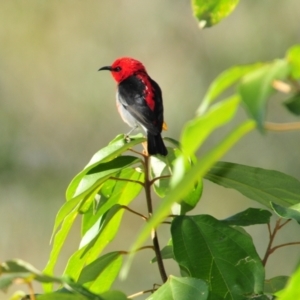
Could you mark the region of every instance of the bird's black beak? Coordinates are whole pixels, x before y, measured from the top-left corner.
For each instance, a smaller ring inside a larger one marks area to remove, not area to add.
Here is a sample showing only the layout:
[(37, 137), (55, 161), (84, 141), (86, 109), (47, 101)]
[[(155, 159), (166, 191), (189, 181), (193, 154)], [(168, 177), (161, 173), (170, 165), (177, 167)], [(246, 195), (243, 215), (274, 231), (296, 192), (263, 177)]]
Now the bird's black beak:
[(106, 70), (112, 71), (112, 67), (110, 66), (105, 66), (103, 67), (102, 67), (97, 71)]

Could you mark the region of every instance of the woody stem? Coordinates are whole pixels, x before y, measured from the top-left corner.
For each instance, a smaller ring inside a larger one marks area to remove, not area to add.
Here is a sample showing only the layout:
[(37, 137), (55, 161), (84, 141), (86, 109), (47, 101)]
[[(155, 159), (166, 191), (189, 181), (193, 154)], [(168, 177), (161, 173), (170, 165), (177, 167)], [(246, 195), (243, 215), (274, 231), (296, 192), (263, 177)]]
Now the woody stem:
[[(145, 181), (144, 185), (146, 198), (148, 213), (149, 218), (151, 218), (153, 211), (151, 193), (151, 187), (152, 183), (150, 179), (150, 169), (149, 164), (150, 158), (149, 156), (145, 156)], [(151, 234), (151, 236), (157, 261), (158, 266), (160, 274), (161, 277), (163, 282), (167, 282), (167, 275), (164, 267), (163, 260), (161, 255), (159, 243), (157, 233), (155, 229), (153, 227)]]

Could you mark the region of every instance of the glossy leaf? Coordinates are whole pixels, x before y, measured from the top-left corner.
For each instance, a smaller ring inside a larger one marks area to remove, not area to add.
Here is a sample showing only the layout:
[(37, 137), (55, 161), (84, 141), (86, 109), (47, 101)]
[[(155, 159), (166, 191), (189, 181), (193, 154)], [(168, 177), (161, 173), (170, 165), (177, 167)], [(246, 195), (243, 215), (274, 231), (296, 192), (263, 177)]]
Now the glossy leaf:
[(246, 74), (256, 69), (263, 64), (257, 63), (256, 64), (237, 66), (228, 69), (221, 73), (210, 85), (197, 112), (197, 114), (201, 115), (205, 113), (210, 104), (223, 92), (234, 85), (240, 79)]
[(78, 283), (83, 284), (91, 291), (98, 294), (108, 290), (111, 286), (118, 274), (122, 264), (122, 253), (118, 252), (111, 252), (104, 255), (98, 258), (83, 268), (78, 279)]
[(124, 135), (119, 135), (107, 146), (98, 151), (92, 158), (83, 171), (76, 175), (69, 185), (66, 194), (67, 201), (73, 198), (78, 187), (80, 183), (84, 176), (97, 166), (102, 163), (110, 161), (114, 159), (130, 148), (145, 141), (145, 138), (140, 134), (136, 136), (130, 136), (130, 140), (131, 139), (129, 143), (124, 139)]
[(300, 46), (299, 44), (290, 48), (287, 53), (287, 60), (289, 63), (291, 67), (291, 75), (293, 79), (299, 79), (300, 77)]
[(272, 86), (273, 80), (285, 79), (288, 75), (290, 71), (290, 66), (286, 60), (275, 60), (273, 63), (266, 64), (259, 68), (249, 73), (243, 77), (238, 89), (240, 95), (242, 100), (246, 107), (250, 115), (257, 123), (259, 129), (262, 130), (265, 119), (267, 101), (270, 95), (275, 91)]
[(246, 226), (260, 224), (266, 224), (270, 222), (270, 218), (272, 215), (272, 213), (266, 210), (254, 208), (249, 208), (244, 211), (243, 211), (221, 221), (227, 225)]
[(279, 300), (293, 300), (300, 299), (300, 291), (299, 287), (300, 277), (300, 267), (298, 267), (298, 268), (291, 277), (288, 282), (284, 290), (281, 292), (280, 293), (276, 299)]
[(264, 292), (264, 293), (273, 295), (284, 288), (286, 285), (289, 279), (289, 277), (287, 276), (279, 276), (266, 280), (265, 279)]
[(212, 0), (208, 1), (202, 0), (192, 0), (192, 7), (193, 13), (199, 22), (199, 28), (210, 27), (218, 23), (232, 12), (238, 3), (238, 0)]
[(161, 286), (157, 291), (147, 298), (147, 300), (185, 300), (189, 299), (198, 300), (206, 300), (208, 296), (208, 288), (207, 284), (203, 281), (199, 279), (193, 278), (188, 278), (176, 277), (171, 275), (166, 283)]
[(293, 219), (297, 221), (300, 225), (300, 203), (297, 204), (289, 207), (284, 207), (271, 202), (271, 206), (277, 215), (282, 218), (289, 219)]
[(180, 202), (180, 214), (183, 215), (190, 211), (194, 209), (200, 200), (202, 195), (203, 189), (203, 182), (202, 180), (197, 182), (189, 193), (185, 196), (184, 196)]
[(99, 185), (99, 180), (106, 180), (110, 176), (117, 173), (123, 169), (130, 166), (140, 162), (140, 159), (133, 156), (120, 156), (110, 161), (102, 163), (89, 170), (82, 178), (78, 185), (74, 194), (74, 198), (75, 197), (91, 189), (95, 184)]
[(70, 275), (76, 281), (84, 265), (90, 263), (95, 260), (98, 256), (109, 243), (113, 240), (117, 233), (121, 222), (124, 211), (117, 205), (108, 211), (104, 219), (102, 224), (99, 224), (99, 229), (93, 239), (90, 240), (85, 246), (73, 253), (73, 254), (69, 260), (63, 275)]
[(142, 189), (142, 185), (139, 183), (143, 183), (144, 179), (144, 174), (142, 170), (130, 168), (125, 168), (114, 177), (121, 179), (120, 180), (114, 179), (110, 179), (105, 182), (101, 188), (98, 194), (99, 198), (96, 207), (92, 207), (88, 213), (83, 216), (84, 222), (82, 226), (82, 232), (84, 236), (88, 230), (98, 222), (102, 215), (107, 211), (113, 206), (117, 204), (123, 205), (127, 205), (138, 196)]
[(293, 177), (277, 171), (259, 168), (238, 164), (226, 162), (217, 162), (209, 171), (205, 176), (205, 178), (224, 187), (235, 189), (247, 197), (260, 203), (270, 208), (270, 202), (273, 202), (279, 205), (286, 207), (300, 203), (300, 181)]
[(239, 97), (235, 95), (235, 96), (216, 104), (211, 107), (206, 114), (198, 116), (193, 119), (186, 124), (183, 130), (181, 137), (181, 144), (183, 148), (185, 155), (190, 156), (201, 146), (205, 139), (210, 135), (212, 131), (221, 126), (225, 124), (231, 120), (236, 112), (239, 102)]
[[(217, 161), (243, 136), (254, 128), (255, 124), (251, 121), (247, 121), (234, 130), (213, 149), (194, 165), (192, 167), (183, 177), (181, 181), (176, 184), (157, 208), (152, 217), (144, 226), (138, 236), (130, 251), (131, 253), (122, 271), (121, 276), (126, 277), (130, 264), (134, 256), (134, 253), (150, 235), (152, 228), (156, 228), (164, 219), (169, 213), (173, 204), (180, 201), (193, 187), (195, 182), (199, 181)], [(180, 172), (183, 170), (178, 170), (175, 172)]]
[[(55, 236), (51, 252), (46, 266), (44, 270), (44, 272), (48, 274), (52, 274), (60, 252), (66, 238), (74, 222), (76, 217), (78, 214), (77, 210), (73, 210), (70, 214), (66, 216), (63, 222), (61, 227)], [(44, 290), (48, 292), (52, 291), (52, 285), (44, 285)]]
[(200, 215), (198, 216), (180, 216), (175, 218), (172, 224), (171, 229), (173, 244), (173, 249), (176, 260), (182, 269), (192, 277), (199, 278), (208, 283), (211, 291), (227, 300), (232, 299), (240, 299), (243, 297), (258, 294), (262, 292), (264, 279), (264, 269), (250, 237), (246, 236), (238, 231), (208, 215)]
[(285, 100), (284, 104), (289, 111), (295, 115), (299, 116), (300, 114), (300, 93), (296, 94), (286, 101)]

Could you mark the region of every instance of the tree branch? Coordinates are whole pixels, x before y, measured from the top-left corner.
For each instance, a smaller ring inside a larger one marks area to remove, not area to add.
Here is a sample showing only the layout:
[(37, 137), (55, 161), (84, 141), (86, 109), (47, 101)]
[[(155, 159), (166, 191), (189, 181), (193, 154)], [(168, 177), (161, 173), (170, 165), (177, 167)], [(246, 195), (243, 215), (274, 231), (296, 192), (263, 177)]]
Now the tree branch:
[(122, 181), (134, 183), (142, 185), (144, 188), (144, 183), (140, 181), (136, 180), (133, 180), (122, 178), (112, 176), (110, 177), (109, 178), (109, 179), (118, 181)]
[(132, 213), (141, 217), (142, 219), (147, 220), (148, 220), (148, 218), (142, 214), (129, 208), (129, 207), (124, 205), (120, 205), (120, 207)]
[(289, 131), (300, 130), (300, 122), (286, 123), (279, 123), (265, 122), (264, 127), (267, 130), (281, 132), (285, 131)]
[[(149, 218), (152, 216), (153, 212), (151, 193), (150, 167), (149, 164), (150, 157), (149, 156), (145, 156), (145, 180), (144, 184), (146, 199), (148, 211)], [(151, 235), (154, 248), (158, 266), (161, 277), (163, 282), (167, 282), (167, 275), (164, 267), (163, 260), (161, 255), (159, 243), (156, 230), (153, 227)]]

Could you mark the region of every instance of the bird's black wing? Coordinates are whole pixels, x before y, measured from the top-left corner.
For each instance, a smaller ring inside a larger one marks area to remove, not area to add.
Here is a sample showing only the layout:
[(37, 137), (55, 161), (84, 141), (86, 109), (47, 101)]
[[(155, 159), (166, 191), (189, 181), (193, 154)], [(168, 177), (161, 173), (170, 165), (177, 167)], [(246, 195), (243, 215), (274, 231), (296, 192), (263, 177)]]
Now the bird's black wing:
[[(131, 76), (121, 82), (118, 87), (118, 94), (119, 100), (125, 109), (140, 123), (150, 132), (155, 135), (161, 132), (162, 124), (163, 121), (158, 120), (157, 115), (156, 104), (154, 110), (150, 109), (145, 100), (144, 94), (145, 85), (140, 79), (135, 76)], [(156, 84), (151, 78), (150, 80), (153, 85), (154, 91), (161, 95), (161, 91), (157, 83)]]

